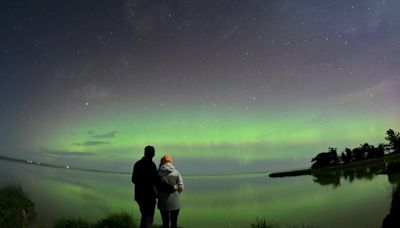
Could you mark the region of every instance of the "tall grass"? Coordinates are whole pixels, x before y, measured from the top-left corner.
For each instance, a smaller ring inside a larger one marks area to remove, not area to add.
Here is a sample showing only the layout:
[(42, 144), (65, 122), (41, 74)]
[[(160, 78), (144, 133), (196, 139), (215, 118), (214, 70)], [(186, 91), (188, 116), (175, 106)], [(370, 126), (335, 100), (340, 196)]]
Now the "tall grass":
[(304, 224), (298, 225), (294, 225), (290, 226), (290, 225), (285, 226), (281, 226), (274, 222), (270, 221), (268, 221), (264, 218), (256, 218), (256, 221), (250, 224), (250, 227), (253, 228), (280, 228), (284, 227), (291, 228), (317, 228), (317, 226)]
[(267, 222), (265, 218), (256, 218), (256, 221), (250, 224), (250, 227), (253, 228), (278, 228), (280, 227), (275, 224), (271, 222)]

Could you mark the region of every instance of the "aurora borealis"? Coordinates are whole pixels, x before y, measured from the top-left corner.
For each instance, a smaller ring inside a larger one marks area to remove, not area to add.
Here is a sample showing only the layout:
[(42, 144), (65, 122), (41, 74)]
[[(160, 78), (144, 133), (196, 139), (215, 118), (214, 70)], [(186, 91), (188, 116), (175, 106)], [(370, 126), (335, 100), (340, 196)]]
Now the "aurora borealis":
[(224, 161), (250, 165), (256, 162), (266, 162), (254, 167), (266, 167), (267, 161), (288, 160), (287, 166), (293, 165), (293, 160), (300, 160), (298, 165), (307, 166), (311, 156), (331, 146), (341, 149), (365, 142), (374, 143), (382, 142), (387, 128), (400, 129), (400, 42), (400, 2), (392, 0), (374, 1), (261, 1), (205, 0), (183, 1), (176, 0), (70, 1), (15, 1), (7, 0), (0, 3), (0, 106), (0, 154), (21, 158), (32, 158), (58, 163), (70, 163), (85, 167), (99, 166), (115, 170), (123, 169), (119, 164), (129, 164), (141, 156), (144, 145), (153, 144), (160, 154), (169, 153), (179, 161), (215, 160), (220, 167), (225, 165)]

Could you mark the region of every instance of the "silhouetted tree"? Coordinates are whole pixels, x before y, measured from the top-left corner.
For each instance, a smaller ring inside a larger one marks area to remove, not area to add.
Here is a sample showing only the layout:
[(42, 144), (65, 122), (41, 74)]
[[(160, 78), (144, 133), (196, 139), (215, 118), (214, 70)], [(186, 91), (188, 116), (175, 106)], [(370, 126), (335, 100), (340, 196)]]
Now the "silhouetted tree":
[(378, 147), (376, 147), (372, 145), (368, 146), (370, 147), (365, 149), (367, 149), (367, 158), (378, 158), (384, 156), (384, 150), (385, 152), (384, 145), (385, 144), (379, 144)]
[(342, 163), (346, 164), (352, 161), (353, 157), (352, 159), (352, 153), (351, 149), (347, 148), (345, 148), (345, 149), (341, 154), (341, 159)]
[(352, 156), (354, 161), (359, 161), (365, 159), (365, 153), (362, 148), (358, 147), (353, 149), (352, 150)]
[(338, 164), (340, 160), (337, 153), (337, 148), (334, 148), (330, 147), (329, 149), (329, 153), (331, 153), (331, 165), (336, 165)]
[(382, 143), (380, 143), (376, 149), (377, 157), (380, 158), (378, 157), (383, 157), (385, 154), (385, 145)]
[(341, 163), (346, 164), (355, 161), (360, 161), (365, 159), (380, 158), (384, 156), (386, 150), (389, 153), (400, 153), (400, 133), (396, 132), (391, 129), (386, 131), (387, 136), (384, 138), (390, 142), (386, 145), (381, 143), (376, 147), (367, 143), (362, 144), (358, 147), (352, 149), (346, 148), (338, 157), (337, 148), (330, 147), (328, 152), (323, 152), (318, 154), (311, 160), (312, 164), (311, 168), (319, 168), (329, 166), (337, 165)]
[(335, 148), (329, 148), (329, 152), (324, 152), (320, 153), (310, 161), (314, 164), (312, 164), (312, 168), (319, 168), (333, 165), (337, 165), (339, 162), (339, 158), (337, 154), (337, 149)]
[(388, 145), (388, 149), (393, 153), (400, 153), (400, 134), (391, 129), (390, 129), (386, 131), (387, 137), (384, 138), (389, 141)]
[(330, 153), (326, 152), (321, 152), (323, 153), (316, 154), (318, 155), (313, 158), (312, 158), (311, 162), (313, 163), (311, 167), (314, 168), (318, 168), (325, 167), (330, 165), (331, 158), (330, 157)]
[(340, 155), (340, 159), (341, 163), (346, 164), (350, 162), (348, 161), (345, 153), (343, 151)]
[(366, 160), (367, 159), (372, 158), (376, 158), (377, 156), (375, 149), (376, 148), (372, 145), (367, 144), (369, 143), (365, 143), (360, 146), (361, 150), (363, 150), (365, 155)]

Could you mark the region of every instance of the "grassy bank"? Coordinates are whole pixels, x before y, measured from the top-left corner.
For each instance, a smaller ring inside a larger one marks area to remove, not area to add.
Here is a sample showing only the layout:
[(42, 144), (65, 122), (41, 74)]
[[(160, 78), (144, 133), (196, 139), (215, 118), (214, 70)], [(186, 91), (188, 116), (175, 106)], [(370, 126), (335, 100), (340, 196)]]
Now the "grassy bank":
[(122, 213), (117, 213), (111, 214), (93, 223), (88, 222), (82, 219), (61, 219), (55, 222), (54, 228), (108, 228), (135, 228), (139, 227), (133, 216), (128, 213), (124, 212), (120, 212)]
[(29, 199), (28, 195), (24, 192), (20, 186), (8, 186), (0, 189), (0, 227), (36, 227), (36, 220), (35, 206), (33, 202)]

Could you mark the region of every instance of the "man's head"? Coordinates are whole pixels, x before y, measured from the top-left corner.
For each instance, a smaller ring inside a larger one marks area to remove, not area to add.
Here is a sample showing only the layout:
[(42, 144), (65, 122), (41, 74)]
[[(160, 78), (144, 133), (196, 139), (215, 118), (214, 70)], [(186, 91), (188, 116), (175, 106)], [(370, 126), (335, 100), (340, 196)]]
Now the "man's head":
[(144, 156), (147, 158), (153, 158), (155, 154), (155, 150), (153, 146), (148, 145), (148, 146), (145, 147), (144, 152)]

